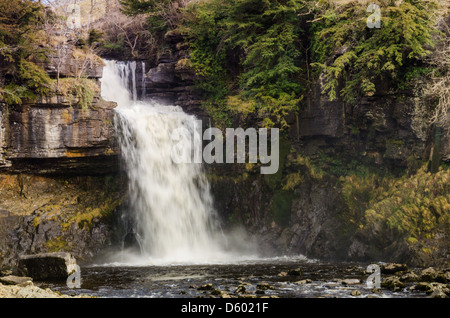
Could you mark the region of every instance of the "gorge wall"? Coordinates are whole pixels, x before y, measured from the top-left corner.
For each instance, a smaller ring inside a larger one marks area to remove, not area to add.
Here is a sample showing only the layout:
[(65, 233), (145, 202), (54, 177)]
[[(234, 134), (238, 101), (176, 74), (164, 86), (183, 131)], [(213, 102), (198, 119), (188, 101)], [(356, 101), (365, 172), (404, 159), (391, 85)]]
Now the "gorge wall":
[[(409, 90), (400, 96), (390, 96), (388, 87), (350, 107), (340, 100), (330, 102), (321, 92), (321, 84), (316, 83), (301, 106), (299, 114), (289, 117), (290, 129), (280, 146), (280, 170), (276, 175), (263, 176), (256, 165), (210, 165), (206, 167), (218, 211), (227, 226), (242, 226), (257, 237), (262, 253), (267, 255), (298, 254), (325, 260), (405, 262), (423, 266), (445, 263), (447, 259), (448, 225), (448, 206), (430, 203), (425, 210), (404, 215), (382, 214), (396, 210), (411, 193), (393, 191), (411, 188), (421, 199), (421, 181), (436, 178), (434, 188), (428, 189), (437, 198), (448, 193), (448, 172), (442, 171), (433, 176), (425, 168), (433, 151), (439, 151), (442, 160), (448, 162), (450, 156), (449, 131), (442, 131), (440, 150), (436, 150), (433, 131), (423, 120), (427, 110), (420, 98), (420, 91)], [(123, 176), (120, 170), (119, 153), (115, 137), (114, 116), (115, 104), (103, 101), (98, 92), (87, 110), (65, 96), (46, 97), (18, 108), (10, 108), (0, 102), (0, 266), (15, 267), (18, 255), (41, 252), (69, 251), (82, 262), (90, 263), (124, 235), (116, 221), (121, 207), (126, 201)], [(181, 34), (170, 32), (165, 37), (172, 50), (151, 63), (137, 63), (138, 95), (181, 106), (185, 111), (203, 118), (208, 116), (195, 89), (196, 76), (186, 67), (189, 55)], [(92, 64), (87, 77), (98, 84), (102, 74), (101, 65)], [(424, 220), (421, 233), (415, 233), (413, 229), (418, 224), (396, 224), (411, 217)], [(73, 63), (68, 59), (60, 76), (69, 78), (74, 76)], [(236, 126), (257, 124), (254, 118), (236, 118), (232, 120)], [(54, 76), (54, 67), (50, 64), (45, 69)], [(384, 203), (387, 207), (384, 211), (377, 203)]]
[[(444, 164), (448, 163), (450, 142), (448, 129), (440, 132), (440, 146), (436, 142), (436, 134), (427, 119), (431, 111), (423, 100), (420, 83), (414, 88), (407, 88), (400, 94), (393, 95), (386, 83), (377, 83), (379, 89), (375, 95), (362, 99), (353, 107), (339, 99), (332, 102), (322, 92), (321, 82), (317, 82), (302, 103), (298, 114), (289, 117), (290, 129), (281, 145), (280, 171), (272, 176), (261, 176), (256, 165), (236, 165), (217, 164), (206, 166), (218, 210), (227, 224), (243, 226), (258, 238), (262, 253), (273, 255), (301, 253), (309, 257), (327, 260), (362, 261), (391, 261), (423, 266), (447, 263), (448, 207), (445, 203), (434, 205), (440, 197), (448, 194), (448, 171), (442, 169), (435, 175), (430, 174), (433, 152)], [(192, 89), (195, 76), (179, 65), (185, 65), (187, 55), (182, 36), (170, 32), (168, 38), (173, 54), (160, 60), (146, 75), (146, 89), (148, 97), (163, 96), (183, 107), (186, 111), (202, 117), (208, 116), (201, 106), (201, 102)], [(242, 118), (237, 116), (232, 119), (234, 127), (250, 127), (259, 125), (252, 117)], [(433, 191), (434, 195), (427, 199), (423, 191)], [(417, 201), (407, 206), (415, 196)], [(415, 227), (424, 230), (416, 232)]]
[[(81, 264), (90, 262), (109, 246), (118, 232), (113, 229), (119, 208), (124, 199), (124, 181), (120, 171), (119, 155), (114, 124), (114, 113), (115, 103), (104, 101), (100, 95), (100, 81), (103, 65), (99, 62), (89, 64), (84, 77), (97, 86), (88, 107), (83, 107), (77, 97), (58, 93), (54, 95), (42, 97), (35, 101), (25, 101), (21, 106), (11, 106), (0, 102), (0, 268), (15, 268), (19, 256), (27, 254), (63, 251), (71, 252)], [(58, 73), (62, 82), (76, 78), (76, 61), (68, 57)], [(44, 66), (50, 76), (55, 77), (55, 61), (50, 55), (48, 64)], [(74, 46), (67, 48), (74, 50)]]

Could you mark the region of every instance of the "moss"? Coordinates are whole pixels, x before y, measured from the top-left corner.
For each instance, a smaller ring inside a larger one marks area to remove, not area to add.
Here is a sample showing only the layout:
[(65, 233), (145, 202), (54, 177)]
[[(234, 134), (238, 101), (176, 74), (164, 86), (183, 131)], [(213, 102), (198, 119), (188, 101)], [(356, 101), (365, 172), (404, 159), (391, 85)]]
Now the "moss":
[(52, 252), (67, 251), (69, 246), (69, 242), (65, 240), (61, 237), (58, 237), (51, 240), (48, 240), (45, 244), (46, 249), (47, 247), (48, 252)]
[(391, 139), (387, 140), (386, 141), (386, 145), (391, 145), (402, 146), (404, 145), (404, 141), (400, 140)]
[(35, 217), (33, 220), (33, 225), (34, 227), (38, 227), (40, 223), (40, 217)]
[(272, 198), (269, 211), (269, 221), (273, 221), (279, 225), (283, 227), (288, 226), (291, 216), (291, 209), (294, 196), (293, 192), (289, 191), (283, 190), (276, 192)]
[(272, 190), (273, 190), (280, 187), (283, 176), (283, 172), (286, 161), (287, 156), (289, 153), (291, 148), (291, 144), (287, 141), (283, 139), (281, 139), (279, 145), (279, 167), (278, 172), (274, 174), (264, 175), (264, 179), (267, 186)]
[(304, 181), (304, 177), (300, 174), (302, 173), (296, 172), (298, 173), (294, 173), (288, 174), (285, 178), (284, 183), (283, 190), (291, 191), (295, 189), (297, 187)]
[(62, 225), (63, 229), (67, 229), (71, 223), (75, 222), (80, 229), (87, 228), (92, 229), (94, 220), (102, 220), (108, 222), (112, 215), (115, 209), (120, 205), (121, 201), (117, 199), (118, 200), (107, 199), (104, 203), (100, 204), (97, 208), (87, 207), (84, 212), (79, 212), (67, 222)]

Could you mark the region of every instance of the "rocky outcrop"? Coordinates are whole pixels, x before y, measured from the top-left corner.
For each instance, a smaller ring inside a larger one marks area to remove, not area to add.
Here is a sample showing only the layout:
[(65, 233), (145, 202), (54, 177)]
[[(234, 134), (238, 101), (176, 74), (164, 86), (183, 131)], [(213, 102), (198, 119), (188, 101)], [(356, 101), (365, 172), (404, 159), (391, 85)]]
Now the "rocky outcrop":
[(22, 272), (24, 274), (36, 280), (44, 281), (47, 280), (65, 280), (77, 270), (76, 260), (70, 253), (58, 252), (56, 253), (50, 253), (27, 255), (21, 256), (19, 260), (19, 268)]
[(114, 108), (116, 104), (99, 100), (95, 101), (91, 108), (85, 110), (67, 105), (66, 101), (56, 98), (41, 99), (38, 103), (23, 106), (19, 109), (10, 110), (8, 115), (3, 121), (5, 133), (3, 139), (3, 159), (12, 163), (7, 171), (14, 171), (40, 173), (56, 173), (97, 174), (106, 173), (116, 170), (118, 150), (115, 139), (114, 118)]
[[(363, 98), (355, 105), (349, 105), (339, 100), (329, 101), (327, 97), (321, 93), (321, 85), (316, 84), (300, 109), (297, 122), (292, 120), (290, 136), (299, 152), (309, 155), (325, 152), (331, 153), (336, 152), (362, 154), (378, 166), (407, 166), (409, 158), (428, 160), (430, 155), (430, 145), (433, 141), (432, 132), (428, 123), (429, 111), (420, 99), (420, 92), (409, 91), (402, 95), (396, 96), (380, 91), (377, 95)], [(447, 139), (443, 138), (441, 148), (441, 156), (445, 161), (448, 156), (447, 151), (450, 146)]]
[(0, 283), (0, 298), (91, 298), (87, 295), (73, 296), (65, 295), (55, 291), (53, 291), (48, 288), (42, 288), (34, 285), (33, 282), (24, 282), (26, 283), (12, 284), (8, 285)]
[(156, 66), (152, 68), (146, 73), (145, 80), (145, 85), (146, 97), (168, 104), (180, 106), (188, 113), (195, 114), (201, 117), (205, 116), (205, 113), (201, 106), (201, 100), (196, 92), (194, 82), (197, 78), (193, 72), (188, 66), (189, 60), (188, 61), (189, 54), (182, 34), (175, 31), (170, 31), (165, 35), (166, 41), (171, 48), (171, 51), (161, 55), (156, 62)]
[[(27, 102), (19, 107), (9, 107), (5, 104), (0, 103), (0, 170), (11, 172), (53, 174), (61, 173), (68, 174), (107, 174), (117, 170), (118, 158), (118, 149), (114, 124), (114, 114), (115, 103), (103, 101), (98, 90), (88, 107), (81, 107), (77, 100), (61, 94), (43, 96), (34, 102)], [(89, 74), (99, 86), (97, 79), (102, 76), (102, 65), (94, 64)], [(62, 69), (64, 76), (70, 76), (73, 72), (68, 65)]]
[(21, 276), (7, 275), (9, 276), (0, 277), (0, 283), (4, 285), (27, 285), (32, 284), (32, 279), (31, 277)]
[(57, 48), (53, 48), (54, 50), (47, 53), (47, 61), (42, 66), (47, 73), (54, 78), (58, 77), (62, 78), (67, 77), (78, 77), (81, 75), (86, 78), (97, 79), (102, 77), (103, 73), (103, 65), (101, 59), (92, 53), (83, 51), (83, 49), (77, 48), (75, 39), (68, 39), (64, 44), (60, 44)]
[(120, 175), (98, 176), (68, 176), (60, 177), (56, 176), (16, 175), (0, 174), (0, 268), (16, 269), (21, 256), (44, 253), (67, 252), (72, 254), (80, 265), (92, 262), (97, 257), (103, 255), (111, 244), (115, 243), (116, 234), (120, 239), (121, 233), (116, 221), (125, 198), (124, 181)]

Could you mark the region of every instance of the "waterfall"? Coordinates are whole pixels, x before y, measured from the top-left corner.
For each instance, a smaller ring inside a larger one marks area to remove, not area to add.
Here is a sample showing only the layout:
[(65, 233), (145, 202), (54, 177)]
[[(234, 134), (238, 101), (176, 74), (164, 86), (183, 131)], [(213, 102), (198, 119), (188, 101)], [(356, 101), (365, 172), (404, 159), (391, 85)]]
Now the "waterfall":
[(142, 61), (141, 64), (142, 75), (141, 80), (141, 88), (142, 92), (141, 93), (142, 95), (141, 99), (144, 100), (146, 96), (146, 76), (145, 70), (146, 72), (146, 66), (144, 61)]
[[(130, 99), (135, 102), (137, 101), (137, 93), (136, 70), (136, 61), (129, 61), (127, 62), (116, 62), (115, 66), (117, 69), (118, 75), (120, 79), (121, 85), (128, 90), (130, 95)], [(113, 86), (116, 87), (118, 86)]]
[[(131, 76), (133, 72), (126, 72), (122, 63), (107, 60), (102, 81), (102, 95), (104, 99), (117, 102), (117, 125), (120, 132), (119, 141), (129, 180), (129, 194), (136, 232), (141, 248), (141, 260), (156, 262), (200, 262), (229, 257), (229, 253), (225, 252), (224, 245), (226, 238), (222, 232), (214, 208), (209, 184), (203, 172), (201, 164), (177, 164), (172, 161), (171, 154), (174, 144), (170, 135), (175, 129), (183, 127), (191, 131), (195, 138), (201, 138), (193, 128), (196, 118), (183, 112), (179, 106), (165, 106), (152, 101), (133, 101), (134, 91), (127, 88), (124, 84), (131, 81), (123, 76)], [(190, 141), (184, 146), (191, 147)]]

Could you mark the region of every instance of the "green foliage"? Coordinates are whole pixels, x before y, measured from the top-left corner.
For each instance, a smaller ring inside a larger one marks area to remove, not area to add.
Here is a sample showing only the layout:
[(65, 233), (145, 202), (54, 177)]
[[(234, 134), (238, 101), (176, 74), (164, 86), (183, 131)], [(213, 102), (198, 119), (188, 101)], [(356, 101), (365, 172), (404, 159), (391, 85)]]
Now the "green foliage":
[(279, 226), (288, 226), (290, 220), (292, 203), (294, 198), (294, 194), (289, 191), (282, 190), (275, 193), (270, 204), (269, 215), (272, 221), (276, 222)]
[[(347, 205), (348, 210), (343, 217), (362, 231), (368, 228), (386, 229), (390, 236), (399, 239), (403, 238), (410, 244), (420, 242), (434, 235), (436, 231), (448, 229), (450, 205), (450, 170), (442, 168), (435, 174), (428, 173), (425, 165), (414, 174), (406, 175), (398, 178), (390, 177), (382, 177), (369, 173), (365, 176), (351, 176), (341, 177), (340, 181), (342, 189), (341, 193)], [(387, 235), (387, 232), (380, 232), (379, 235)]]
[(100, 31), (96, 29), (91, 29), (89, 32), (88, 38), (88, 42), (89, 46), (92, 46), (93, 44), (101, 41), (103, 36), (103, 32)]
[(45, 247), (47, 248), (48, 252), (57, 252), (66, 251), (70, 250), (70, 243), (61, 236), (56, 237), (56, 238), (49, 240), (45, 243)]
[(121, 11), (125, 14), (131, 16), (142, 15), (146, 15), (147, 19), (147, 25), (150, 31), (157, 33), (164, 33), (168, 30), (172, 23), (170, 15), (175, 13), (176, 9), (173, 7), (173, 3), (178, 1), (164, 0), (118, 0), (121, 5)]
[(92, 104), (95, 95), (100, 93), (100, 89), (98, 85), (94, 80), (85, 78), (63, 78), (59, 80), (59, 87), (56, 87), (56, 81), (53, 85), (53, 90), (49, 93), (54, 94), (59, 94), (63, 96), (68, 97), (70, 103), (75, 103), (79, 105), (83, 110), (86, 110), (93, 105)]
[[(433, 17), (438, 7), (435, 1), (428, 1), (406, 0), (398, 4), (388, 0), (381, 1), (381, 28), (375, 28), (371, 29), (367, 27), (367, 4), (356, 1), (351, 1), (347, 4), (339, 7), (332, 1), (323, 1), (319, 21), (312, 27), (314, 60), (314, 64), (324, 75), (325, 84), (324, 91), (328, 93), (330, 100), (335, 100), (340, 94), (346, 102), (354, 103), (357, 97), (373, 95), (376, 91), (376, 82), (381, 81), (388, 81), (397, 85), (404, 82), (407, 75), (406, 68), (417, 64), (429, 53), (428, 48), (433, 45), (434, 23)], [(344, 87), (339, 90), (342, 82)]]
[(219, 101), (216, 103), (214, 103), (210, 101), (206, 101), (203, 105), (209, 115), (217, 128), (224, 130), (226, 128), (231, 127), (232, 122), (230, 116), (230, 115), (225, 103), (223, 101)]
[(170, 2), (169, 0), (119, 0), (120, 5), (121, 4), (123, 13), (129, 15), (152, 13), (158, 12), (160, 10)]
[(225, 1), (209, 0), (195, 3), (187, 9), (185, 30), (188, 35), (191, 52), (192, 67), (203, 80), (197, 85), (207, 97), (215, 101), (239, 95), (241, 102), (254, 105), (256, 110), (262, 110), (262, 114), (267, 117), (264, 125), (287, 128), (286, 115), (297, 110), (305, 85), (301, 75), (303, 59), (300, 49), (303, 31), (302, 22), (298, 15), (305, 10), (307, 1), (291, 0), (266, 1), (256, 0), (231, 0)]
[(18, 73), (19, 77), (24, 84), (28, 88), (38, 95), (42, 95), (46, 94), (49, 90), (50, 78), (46, 72), (39, 66), (32, 62), (27, 61), (23, 59), (19, 62), (18, 68), (19, 72)]
[(291, 149), (291, 145), (288, 141), (284, 139), (280, 139), (279, 150), (279, 167), (278, 171), (274, 174), (268, 174), (264, 175), (264, 180), (266, 185), (273, 191), (278, 188), (279, 188), (282, 182), (284, 166), (285, 166), (287, 157)]
[(43, 50), (39, 44), (39, 29), (42, 23), (43, 6), (35, 1), (29, 0), (0, 1), (0, 71), (4, 77), (4, 85), (0, 90), (0, 98), (4, 99), (7, 104), (12, 105), (18, 105), (22, 104), (23, 99), (33, 99), (42, 94), (48, 92), (50, 79), (43, 69), (36, 63), (43, 60)]

